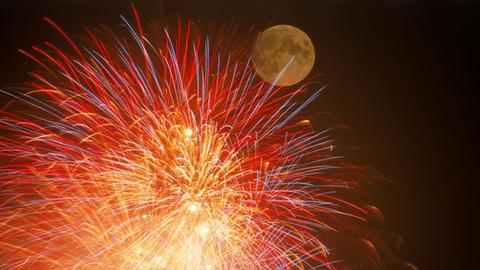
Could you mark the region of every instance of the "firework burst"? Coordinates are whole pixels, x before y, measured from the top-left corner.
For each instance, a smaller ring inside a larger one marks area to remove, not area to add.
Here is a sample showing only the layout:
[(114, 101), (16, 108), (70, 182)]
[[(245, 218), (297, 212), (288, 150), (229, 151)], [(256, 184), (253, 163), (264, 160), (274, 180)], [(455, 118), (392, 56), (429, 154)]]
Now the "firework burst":
[(339, 197), (336, 192), (357, 184), (349, 177), (341, 177), (352, 172), (332, 154), (333, 142), (328, 136), (328, 130), (317, 132), (311, 129), (309, 121), (298, 118), (298, 113), (321, 92), (315, 91), (305, 98), (303, 85), (297, 89), (277, 87), (258, 79), (246, 53), (225, 53), (195, 32), (193, 24), (187, 23), (175, 31), (165, 30), (161, 38), (148, 36), (138, 23), (134, 26), (124, 21), (132, 36), (128, 39), (88, 30), (90, 40), (78, 45), (54, 23), (47, 19), (70, 43), (73, 54), (47, 42), (43, 48), (33, 47), (32, 52), (21, 51), (40, 65), (43, 70), (32, 74), (35, 80), (25, 92), (1, 91), (30, 108), (3, 111), (0, 120), (4, 135), (0, 137), (1, 166), (0, 269), (257, 269), (335, 269), (339, 258), (335, 238), (343, 229), (363, 220), (364, 211)]

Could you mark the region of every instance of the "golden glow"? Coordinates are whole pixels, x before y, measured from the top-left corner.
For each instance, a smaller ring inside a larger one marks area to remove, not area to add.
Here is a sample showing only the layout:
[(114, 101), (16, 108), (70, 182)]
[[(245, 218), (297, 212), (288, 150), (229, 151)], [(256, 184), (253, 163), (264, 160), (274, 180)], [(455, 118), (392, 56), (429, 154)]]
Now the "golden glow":
[(188, 211), (192, 212), (196, 212), (199, 208), (200, 207), (198, 203), (191, 203), (190, 205), (189, 203), (187, 210), (188, 208)]
[(185, 130), (185, 136), (190, 137), (194, 134), (193, 133), (192, 129), (189, 128)]
[(307, 119), (303, 120), (297, 123), (300, 125), (304, 125), (309, 126), (311, 124), (310, 120)]
[(209, 224), (202, 224), (198, 226), (198, 232), (203, 235), (205, 235), (209, 233), (210, 229), (208, 225)]

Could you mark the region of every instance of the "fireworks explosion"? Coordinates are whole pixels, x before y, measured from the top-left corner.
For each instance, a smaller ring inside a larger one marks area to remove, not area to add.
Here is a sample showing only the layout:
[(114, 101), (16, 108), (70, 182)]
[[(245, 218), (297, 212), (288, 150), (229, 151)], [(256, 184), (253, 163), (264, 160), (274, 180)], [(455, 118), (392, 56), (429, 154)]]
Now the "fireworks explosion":
[(142, 28), (136, 10), (136, 24), (123, 23), (130, 33), (130, 38), (121, 38), (108, 31), (88, 31), (89, 41), (76, 43), (55, 23), (47, 19), (69, 43), (72, 54), (46, 41), (44, 48), (36, 47), (30, 52), (20, 50), (43, 69), (32, 74), (35, 79), (24, 92), (1, 91), (12, 98), (11, 108), (1, 112), (0, 164), (0, 269), (167, 269), (171, 270), (198, 269), (342, 269), (341, 247), (336, 244), (343, 231), (365, 221), (365, 211), (341, 197), (341, 192), (358, 184), (351, 175), (353, 170), (334, 155), (334, 145), (326, 130), (314, 132), (309, 121), (298, 117), (299, 112), (321, 92), (306, 91), (305, 85), (296, 88), (275, 86), (259, 79), (246, 53), (220, 51), (221, 44), (210, 44), (208, 37), (201, 37), (192, 23), (180, 24), (175, 31), (166, 28), (161, 38), (149, 36)]

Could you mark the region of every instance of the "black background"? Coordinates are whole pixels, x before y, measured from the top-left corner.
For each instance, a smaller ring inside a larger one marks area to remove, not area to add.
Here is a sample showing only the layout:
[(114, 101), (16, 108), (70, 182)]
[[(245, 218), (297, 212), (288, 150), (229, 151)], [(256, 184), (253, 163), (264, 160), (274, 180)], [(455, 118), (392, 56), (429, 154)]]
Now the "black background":
[[(477, 110), (479, 98), (477, 83), (478, 72), (476, 54), (480, 44), (474, 41), (480, 32), (474, 23), (480, 6), (473, 1), (421, 1), (395, 0), (387, 1), (347, 0), (207, 1), (181, 0), (177, 1), (164, 1), (167, 12), (178, 12), (183, 18), (194, 17), (206, 22), (224, 17), (237, 17), (244, 25), (292, 24), (304, 30), (313, 40), (316, 50), (315, 73), (321, 73), (330, 86), (308, 109), (308, 113), (329, 112), (328, 122), (348, 125), (352, 129), (343, 135), (346, 144), (358, 147), (351, 155), (356, 162), (374, 167), (399, 184), (380, 183), (378, 188), (372, 191), (372, 202), (380, 207), (386, 216), (388, 227), (404, 236), (405, 241), (400, 256), (423, 269), (478, 269), (474, 266), (480, 254), (478, 231), (478, 196), (477, 149), (479, 141), (475, 128), (478, 123)], [(90, 1), (68, 0), (46, 1), (0, 1), (1, 16), (0, 87), (17, 85), (28, 77), (24, 73), (34, 66), (15, 50), (58, 38), (56, 33), (41, 17), (49, 16), (70, 33), (79, 33), (84, 25), (95, 26), (101, 22), (112, 27), (120, 23), (119, 13), (131, 18), (130, 1)], [(133, 1), (145, 19), (158, 14), (155, 3), (144, 1)]]

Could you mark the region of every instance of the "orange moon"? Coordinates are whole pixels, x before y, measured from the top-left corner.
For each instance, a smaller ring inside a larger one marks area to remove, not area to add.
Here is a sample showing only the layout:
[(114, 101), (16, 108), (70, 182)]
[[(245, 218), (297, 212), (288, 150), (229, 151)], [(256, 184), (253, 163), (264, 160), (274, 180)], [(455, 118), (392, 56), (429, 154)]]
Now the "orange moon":
[(302, 80), (311, 72), (315, 59), (315, 52), (313, 44), (308, 35), (301, 30), (291, 25), (275, 25), (262, 32), (254, 44), (252, 52), (252, 60), (257, 74), (265, 81), (271, 84), (282, 86), (294, 85)]

